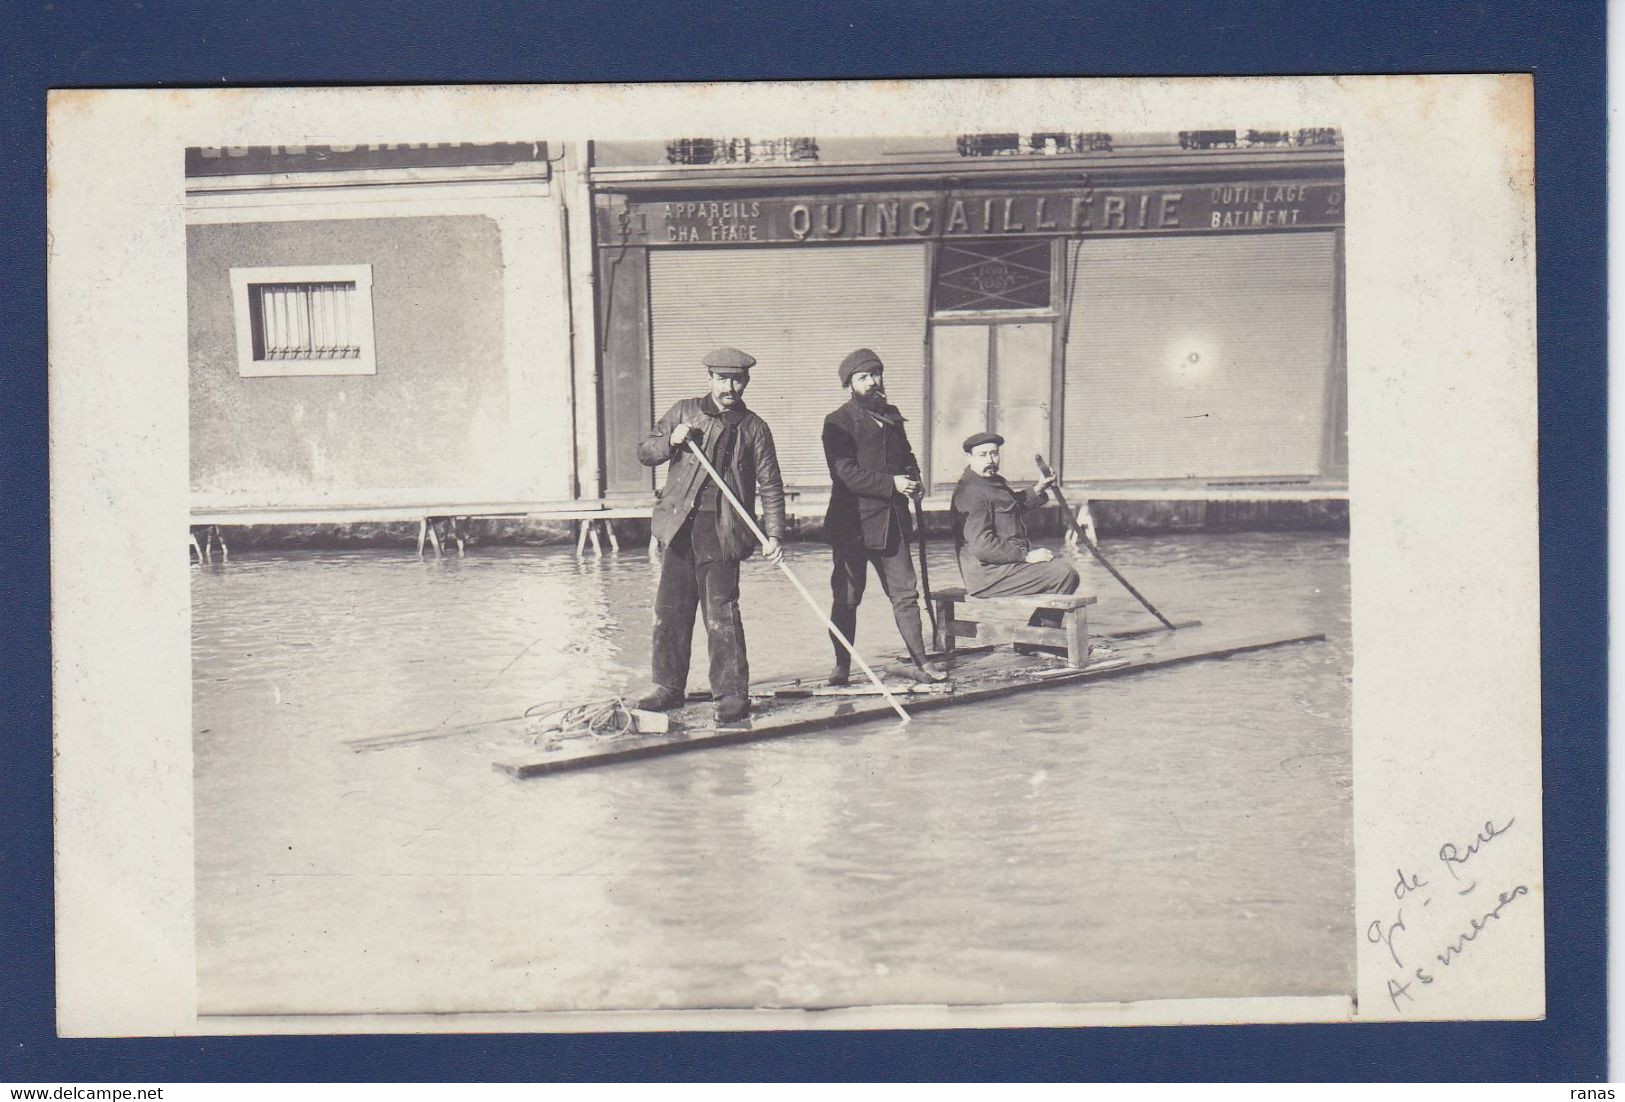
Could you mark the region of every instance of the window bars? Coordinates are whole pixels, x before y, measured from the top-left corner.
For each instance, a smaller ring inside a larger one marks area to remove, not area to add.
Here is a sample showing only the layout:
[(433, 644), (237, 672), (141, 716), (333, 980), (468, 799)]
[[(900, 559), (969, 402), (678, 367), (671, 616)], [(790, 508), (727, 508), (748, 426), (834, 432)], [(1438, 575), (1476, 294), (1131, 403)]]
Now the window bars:
[(300, 361), (360, 359), (362, 350), (355, 317), (356, 282), (351, 281), (251, 284), (248, 289), (254, 359), (264, 361)]

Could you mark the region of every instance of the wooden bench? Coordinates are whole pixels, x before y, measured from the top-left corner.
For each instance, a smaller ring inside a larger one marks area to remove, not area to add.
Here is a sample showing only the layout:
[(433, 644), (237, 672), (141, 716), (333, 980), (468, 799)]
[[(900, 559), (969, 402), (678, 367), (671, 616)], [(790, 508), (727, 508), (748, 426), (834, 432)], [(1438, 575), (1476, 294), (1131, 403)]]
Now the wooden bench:
[(1069, 665), (1080, 668), (1087, 663), (1089, 651), (1086, 609), (1097, 601), (1095, 594), (1040, 594), (979, 599), (967, 597), (964, 588), (950, 588), (932, 591), (937, 623), (936, 651), (951, 654), (960, 638), (974, 645), (1012, 643), (1018, 652), (1027, 653), (1034, 649), (1055, 650), (1065, 655)]

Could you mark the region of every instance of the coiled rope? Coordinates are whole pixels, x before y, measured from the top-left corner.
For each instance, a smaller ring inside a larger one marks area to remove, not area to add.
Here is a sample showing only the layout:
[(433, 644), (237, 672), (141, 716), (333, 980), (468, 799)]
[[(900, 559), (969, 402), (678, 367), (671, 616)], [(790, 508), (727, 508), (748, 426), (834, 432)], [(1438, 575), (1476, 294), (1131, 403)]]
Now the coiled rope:
[(572, 704), (561, 701), (537, 703), (526, 709), (521, 718), (535, 720), (528, 732), (533, 745), (549, 735), (551, 740), (584, 737), (611, 737), (625, 734), (634, 729), (633, 717), (623, 698), (615, 697)]

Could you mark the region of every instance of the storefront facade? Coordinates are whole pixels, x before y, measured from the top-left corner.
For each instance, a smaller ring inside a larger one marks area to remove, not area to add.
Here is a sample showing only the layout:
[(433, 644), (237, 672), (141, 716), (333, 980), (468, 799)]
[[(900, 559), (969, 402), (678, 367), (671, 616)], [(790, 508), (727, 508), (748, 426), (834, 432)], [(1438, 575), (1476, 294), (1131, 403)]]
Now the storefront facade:
[(1334, 496), (1346, 490), (1346, 376), (1343, 353), (1341, 148), (1321, 130), (1305, 145), (1288, 140), (1250, 148), (1194, 148), (1178, 141), (1080, 153), (1039, 152), (1038, 137), (989, 157), (964, 141), (900, 156), (699, 165), (595, 162), (593, 170), (605, 494), (635, 497), (653, 489), (652, 473), (635, 462), (635, 441), (672, 402), (704, 388), (699, 356), (719, 343), (744, 347), (760, 360), (747, 401), (773, 426), (788, 485), (814, 497), (829, 487), (818, 438), (822, 416), (844, 399), (834, 370), (844, 354), (861, 345), (876, 349), (933, 488), (949, 487), (963, 470), (962, 438), (984, 428), (1007, 436), (1006, 472), (1030, 478), (1040, 452), (1075, 486), (1150, 487), (1198, 496), (1265, 487)]

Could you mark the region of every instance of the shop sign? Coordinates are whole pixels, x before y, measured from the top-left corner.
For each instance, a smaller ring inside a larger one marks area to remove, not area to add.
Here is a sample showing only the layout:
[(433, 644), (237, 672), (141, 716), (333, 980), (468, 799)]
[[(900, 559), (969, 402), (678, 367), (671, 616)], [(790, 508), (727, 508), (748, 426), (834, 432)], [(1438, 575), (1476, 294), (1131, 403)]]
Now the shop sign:
[(185, 176), (190, 177), (403, 168), (454, 167), (547, 163), (546, 142), (456, 143), (398, 143), (350, 145), (297, 145), (192, 147), (185, 150)]
[(734, 197), (633, 200), (617, 195), (599, 197), (600, 243), (648, 246), (944, 239), (1011, 235), (1109, 235), (1203, 231), (1278, 230), (1343, 224), (1343, 184), (1293, 181), (1188, 185), (1177, 187), (1088, 187), (1069, 190), (800, 197)]

